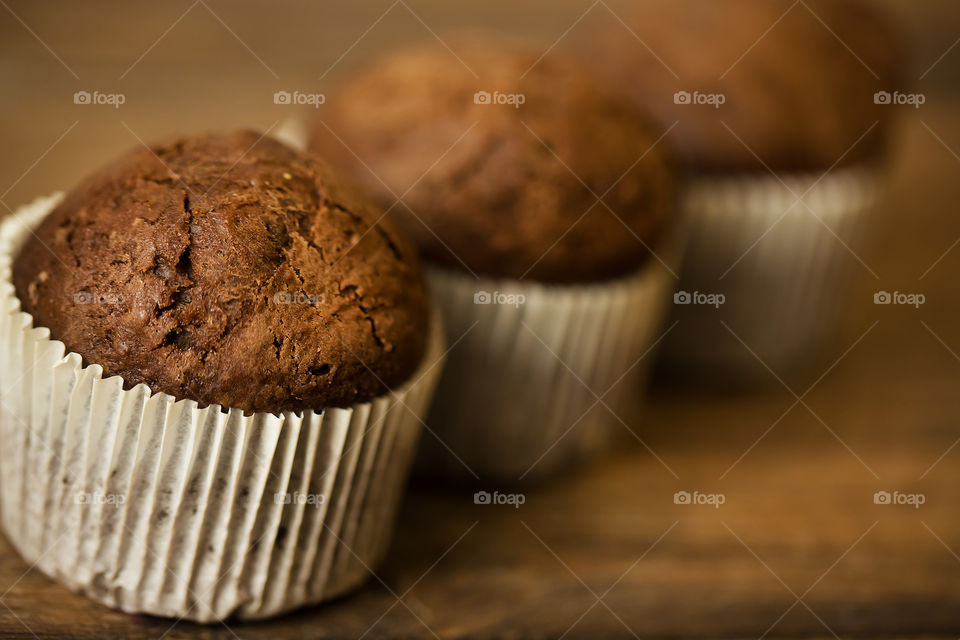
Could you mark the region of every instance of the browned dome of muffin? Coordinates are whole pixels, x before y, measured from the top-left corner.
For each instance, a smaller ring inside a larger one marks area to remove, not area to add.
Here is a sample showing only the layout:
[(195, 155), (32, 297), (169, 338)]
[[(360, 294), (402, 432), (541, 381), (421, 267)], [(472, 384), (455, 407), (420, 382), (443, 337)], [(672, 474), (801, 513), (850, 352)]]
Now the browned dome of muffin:
[(441, 47), (425, 46), (394, 53), (376, 63), (330, 97), (312, 129), (310, 148), (336, 160), (408, 229), (430, 262), (483, 275), (565, 283), (593, 281), (624, 275), (643, 263), (655, 247), (674, 206), (674, 182), (656, 132), (627, 99), (608, 93), (577, 66), (555, 55), (538, 60), (539, 54), (473, 38), (453, 45), (456, 55)]
[[(677, 123), (669, 138), (692, 168), (710, 171), (771, 168), (775, 170), (813, 170), (871, 160), (883, 151), (897, 109), (874, 101), (876, 91), (905, 91), (900, 83), (902, 53), (896, 30), (878, 9), (853, 0), (728, 0), (639, 0), (623, 16), (628, 28), (616, 21), (593, 34), (584, 50), (596, 71), (617, 84), (658, 117), (662, 127)], [(717, 108), (709, 103), (693, 104), (696, 92), (703, 96), (721, 93), (726, 101)], [(675, 100), (676, 92), (686, 92), (692, 99), (687, 103)]]
[(173, 396), (255, 412), (319, 409), (365, 401), (406, 380), (422, 359), (426, 341), (428, 308), (422, 270), (412, 246), (365, 201), (341, 189), (318, 161), (251, 131), (195, 136), (130, 152), (83, 182), (43, 221), (15, 261), (12, 277), (24, 310), (87, 363), (102, 365), (106, 375), (121, 375), (128, 388), (140, 383)]

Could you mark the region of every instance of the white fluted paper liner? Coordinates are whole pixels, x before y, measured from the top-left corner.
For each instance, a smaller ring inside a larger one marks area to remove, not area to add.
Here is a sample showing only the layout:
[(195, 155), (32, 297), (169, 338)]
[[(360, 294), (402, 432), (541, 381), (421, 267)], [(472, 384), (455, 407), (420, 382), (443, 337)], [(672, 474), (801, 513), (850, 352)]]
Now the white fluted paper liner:
[(434, 321), (430, 346), (419, 371), (402, 387), (371, 402), (317, 412), (249, 415), (212, 406), (203, 409), (141, 385), (124, 391), (120, 377), (103, 378), (99, 365), (82, 366), (81, 357), (51, 338), (46, 328), (32, 328), (32, 317), (22, 312), (11, 281), (11, 260), (31, 229), (58, 202), (56, 197), (40, 199), (0, 225), (0, 434), (0, 514), (7, 537), (26, 560), (57, 580), (105, 604), (127, 611), (211, 622), (229, 616), (260, 618), (339, 595), (359, 585), (384, 557), (405, 481), (438, 372), (443, 346), (442, 327)]
[(418, 468), (423, 473), (514, 482), (546, 476), (609, 447), (619, 437), (627, 439), (641, 408), (643, 380), (654, 357), (647, 353), (659, 338), (664, 313), (675, 282), (676, 240), (660, 253), (666, 264), (651, 257), (640, 271), (621, 279), (597, 284), (565, 286), (506, 280), (478, 280), (472, 276), (441, 269), (428, 270), (433, 296), (443, 313), (451, 347), (428, 422), (432, 434), (424, 436)]
[[(705, 371), (715, 367), (729, 372), (755, 370), (760, 366), (750, 349), (775, 371), (791, 367), (822, 345), (836, 319), (849, 274), (858, 260), (855, 254), (866, 216), (879, 196), (879, 170), (865, 166), (834, 170), (821, 179), (819, 174), (798, 174), (790, 176), (750, 175), (694, 179), (685, 192), (684, 207), (690, 230), (679, 290), (688, 294), (722, 293), (726, 301), (718, 308), (706, 304), (674, 305), (674, 317), (678, 323), (664, 344), (664, 357), (674, 365)], [(721, 319), (736, 336), (722, 326)], [(803, 203), (795, 202), (804, 193)]]
[(273, 132), (271, 136), (294, 149), (302, 151), (306, 150), (308, 134), (307, 124), (300, 118), (293, 116), (286, 118)]

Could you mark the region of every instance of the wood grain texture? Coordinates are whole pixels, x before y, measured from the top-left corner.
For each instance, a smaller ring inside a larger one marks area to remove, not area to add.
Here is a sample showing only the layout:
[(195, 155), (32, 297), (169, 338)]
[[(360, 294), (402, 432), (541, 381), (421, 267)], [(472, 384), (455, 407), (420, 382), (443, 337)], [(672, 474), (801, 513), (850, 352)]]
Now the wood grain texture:
[[(960, 630), (960, 514), (960, 345), (960, 247), (947, 251), (960, 236), (957, 96), (930, 88), (927, 103), (917, 114), (907, 110), (889, 182), (890, 194), (863, 249), (849, 259), (856, 278), (837, 338), (803, 371), (773, 375), (757, 364), (761, 384), (751, 389), (720, 387), (701, 380), (659, 376), (645, 420), (634, 428), (640, 438), (615, 456), (569, 474), (550, 486), (526, 489), (521, 508), (473, 504), (474, 487), (438, 488), (421, 480), (410, 490), (389, 560), (360, 592), (336, 602), (264, 623), (202, 626), (120, 614), (85, 600), (33, 571), (0, 538), (0, 636), (14, 638), (192, 637), (213, 638), (471, 638), (717, 637), (799, 636), (810, 637), (955, 637)], [(3, 73), (17, 93), (0, 98), (0, 125), (7, 147), (0, 157), (0, 187), (9, 206), (72, 183), (93, 165), (133, 144), (171, 131), (246, 123), (265, 128), (285, 114), (270, 104), (271, 92), (317, 76), (386, 6), (354, 11), (336, 42), (312, 56), (307, 29), (264, 56), (284, 80), (279, 83), (201, 7), (146, 58), (144, 73), (128, 76), (129, 110), (77, 112), (68, 96), (78, 88), (109, 85), (184, 8), (132, 23), (136, 38), (107, 40), (69, 32), (70, 14), (44, 14), (10, 3), (84, 79), (77, 82), (12, 17), (1, 24)], [(553, 23), (538, 26), (524, 7), (521, 28), (554, 38), (586, 7), (565, 1)], [(212, 62), (194, 72), (177, 66), (182, 45), (216, 31), (216, 43), (202, 42)], [(880, 289), (925, 293), (927, 301), (920, 309), (875, 306), (871, 296)], [(720, 508), (673, 504), (677, 490), (723, 493), (726, 501)], [(879, 490), (924, 493), (922, 507), (874, 505), (873, 494)], [(134, 9), (102, 2), (103, 33), (115, 34)], [(246, 4), (222, 12), (244, 37), (255, 30), (256, 17)], [(434, 3), (411, 3), (430, 20), (457, 22)], [(958, 48), (926, 82), (956, 74)], [(21, 179), (17, 178), (77, 119), (80, 123)], [(417, 24), (390, 25), (385, 33), (409, 34)], [(216, 110), (241, 92), (226, 117)], [(196, 93), (173, 94), (178, 81)], [(481, 489), (510, 491), (481, 481)]]

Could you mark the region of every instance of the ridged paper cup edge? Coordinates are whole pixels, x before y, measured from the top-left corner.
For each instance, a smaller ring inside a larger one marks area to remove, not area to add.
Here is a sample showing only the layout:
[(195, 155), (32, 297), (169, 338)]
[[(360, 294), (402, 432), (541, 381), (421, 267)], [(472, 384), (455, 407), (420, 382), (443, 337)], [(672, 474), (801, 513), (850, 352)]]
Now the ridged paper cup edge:
[[(667, 264), (652, 256), (636, 271), (618, 279), (598, 283), (554, 285), (503, 279), (476, 279), (470, 275), (439, 268), (428, 269), (433, 297), (444, 313), (451, 348), (428, 423), (436, 438), (426, 439), (417, 468), (421, 474), (487, 479), (515, 483), (544, 478), (603, 451), (625, 433), (642, 408), (643, 380), (653, 360), (652, 348), (659, 339), (682, 242), (679, 227), (659, 249)], [(608, 408), (623, 416), (609, 417)], [(620, 378), (615, 390), (610, 386)]]
[[(725, 321), (741, 340), (777, 370), (789, 367), (820, 346), (849, 270), (841, 264), (865, 229), (866, 216), (882, 195), (882, 167), (867, 164), (835, 169), (824, 174), (799, 172), (770, 175), (760, 172), (698, 177), (690, 180), (684, 191), (683, 207), (690, 227), (689, 242), (680, 282), (681, 293), (724, 294)], [(714, 367), (732, 373), (753, 368), (757, 359), (722, 327), (709, 307), (679, 307), (673, 318), (680, 321), (664, 346), (664, 358), (674, 367), (705, 374)], [(797, 196), (805, 195), (803, 204), (797, 202)]]

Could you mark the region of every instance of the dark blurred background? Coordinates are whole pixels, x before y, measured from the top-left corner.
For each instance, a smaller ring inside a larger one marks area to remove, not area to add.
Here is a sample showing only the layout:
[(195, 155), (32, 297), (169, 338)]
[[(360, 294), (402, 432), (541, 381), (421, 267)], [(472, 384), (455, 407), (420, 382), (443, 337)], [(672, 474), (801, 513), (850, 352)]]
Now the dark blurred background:
[[(137, 143), (180, 132), (241, 126), (265, 129), (291, 113), (291, 108), (273, 104), (273, 92), (281, 88), (330, 92), (341, 79), (382, 51), (454, 30), (485, 28), (507, 37), (527, 39), (545, 48), (566, 34), (557, 49), (594, 29), (623, 29), (616, 16), (631, 4), (623, 0), (596, 3), (591, 0), (448, 2), (434, 0), (357, 2), (336, 1), (225, 2), (214, 0), (154, 3), (93, 1), (79, 2), (6, 0), (0, 11), (1, 130), (6, 151), (0, 161), (4, 192), (74, 123), (78, 124), (4, 198), (11, 206), (50, 190), (69, 186), (90, 167)], [(916, 79), (959, 38), (960, 4), (941, 0), (874, 0), (895, 12), (912, 41)], [(923, 91), (943, 96), (943, 100), (931, 98), (931, 109), (960, 91), (960, 54), (954, 49), (916, 85)], [(75, 107), (71, 96), (78, 90), (124, 93), (127, 102), (120, 109)]]
[[(529, 493), (521, 510), (477, 507), (471, 494), (416, 488), (407, 501), (393, 553), (372, 583), (354, 598), (265, 625), (217, 627), (203, 633), (212, 637), (360, 637), (479, 637), (744, 636), (948, 635), (960, 633), (960, 373), (960, 215), (960, 3), (941, 0), (876, 0), (895, 14), (912, 44), (911, 79), (928, 100), (920, 109), (905, 109), (893, 157), (888, 199), (877, 213), (861, 258), (876, 274), (857, 270), (841, 341), (810, 371), (771, 377), (767, 387), (725, 394), (681, 384), (657, 385), (636, 447)], [(453, 30), (484, 28), (546, 49), (560, 39), (558, 50), (590, 30), (623, 28), (617, 16), (630, 2), (581, 0), (452, 2), (436, 0), (226, 2), (221, 0), (171, 2), (0, 0), (0, 202), (0, 214), (54, 190), (64, 189), (120, 151), (176, 133), (244, 126), (265, 130), (310, 111), (273, 103), (275, 90), (332, 92), (337, 82), (379, 53)], [(111, 613), (43, 579), (0, 543), (0, 636), (146, 637), (191, 634), (196, 628)], [(723, 491), (727, 502), (719, 509), (676, 506), (674, 491)], [(875, 306), (871, 295), (881, 289), (924, 293), (922, 308)], [(923, 492), (922, 508), (875, 505), (875, 491)], [(73, 104), (79, 90), (124, 94), (122, 107)]]

